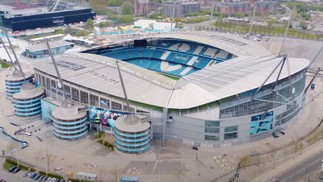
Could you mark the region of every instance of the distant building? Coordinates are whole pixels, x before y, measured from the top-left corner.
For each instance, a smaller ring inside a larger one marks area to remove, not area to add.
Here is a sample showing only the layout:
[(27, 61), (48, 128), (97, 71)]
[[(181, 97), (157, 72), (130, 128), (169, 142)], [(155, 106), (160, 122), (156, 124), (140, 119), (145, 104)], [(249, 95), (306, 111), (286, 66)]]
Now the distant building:
[(62, 1), (51, 1), (45, 2), (41, 1), (37, 4), (29, 4), (25, 3), (17, 4), (8, 3), (0, 5), (0, 25), (13, 31), (17, 31), (47, 27), (60, 26), (65, 24), (69, 24), (83, 22), (87, 21), (89, 19), (94, 19), (96, 14), (90, 9), (91, 8), (78, 6), (74, 4)]
[(163, 22), (158, 22), (155, 20), (146, 20), (142, 19), (134, 22), (134, 26), (143, 30), (147, 30), (148, 29), (160, 32), (168, 32), (174, 29), (176, 25), (175, 23)]
[(225, 15), (242, 14), (247, 14), (250, 10), (250, 6), (248, 2), (241, 2), (237, 3), (215, 3), (214, 6), (216, 12), (220, 12), (220, 13)]
[(271, 12), (274, 12), (275, 11), (277, 6), (277, 2), (273, 1), (257, 1), (256, 3), (255, 1), (256, 8), (256, 12), (257, 14), (261, 14), (262, 15), (267, 14)]
[(178, 1), (176, 2), (165, 2), (163, 5), (164, 15), (168, 17), (182, 17), (186, 14), (188, 14), (193, 13), (191, 14), (197, 13), (200, 9), (200, 4), (197, 2), (188, 2)]
[(255, 3), (256, 7), (256, 13), (259, 14), (263, 15), (272, 12), (276, 11), (277, 3), (273, 1), (257, 1), (251, 0), (248, 2), (233, 2), (225, 1), (220, 3), (216, 2), (214, 4), (214, 10), (215, 12), (219, 12), (222, 14), (226, 15), (243, 14), (247, 14), (251, 11), (253, 6), (252, 4)]
[[(49, 56), (48, 48), (47, 47), (45, 43), (41, 43), (39, 44), (33, 45), (26, 48), (24, 52), (21, 54), (23, 55), (30, 58), (40, 58)], [(50, 42), (49, 42), (51, 49), (51, 51), (53, 55), (65, 53), (64, 52), (67, 50), (74, 47), (74, 43), (67, 42), (62, 40), (58, 40), (60, 41)]]
[(135, 0), (134, 5), (134, 14), (137, 16), (145, 16), (149, 13), (150, 9), (149, 11), (150, 7), (149, 0)]

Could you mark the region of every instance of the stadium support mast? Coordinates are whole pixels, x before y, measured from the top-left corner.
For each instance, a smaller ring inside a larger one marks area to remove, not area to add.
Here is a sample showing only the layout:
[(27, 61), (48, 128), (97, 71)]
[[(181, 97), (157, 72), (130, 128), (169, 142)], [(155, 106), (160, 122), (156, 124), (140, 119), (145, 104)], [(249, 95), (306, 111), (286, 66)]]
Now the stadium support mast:
[(15, 52), (13, 48), (12, 44), (8, 35), (6, 31), (5, 34), (7, 38), (9, 45), (15, 58), (15, 62), (16, 61), (21, 72), (22, 76), (25, 82), (25, 80), (26, 80), (24, 72), (23, 73), (22, 68)]
[(8, 51), (2, 38), (0, 36), (0, 40), (9, 58), (11, 63), (15, 70), (17, 70), (17, 69), (14, 63), (10, 54), (9, 55), (9, 51)]
[(57, 85), (59, 89), (62, 89), (63, 95), (64, 100), (66, 100), (67, 96), (65, 91), (63, 82), (59, 71), (56, 63), (56, 60), (55, 60), (50, 47), (48, 40), (46, 40), (46, 43), (48, 50), (50, 56), (54, 65), (56, 73), (57, 73), (57, 76), (59, 80), (58, 85)]
[(285, 30), (284, 36), (279, 50), (278, 55), (278, 56), (281, 55), (282, 48), (284, 45), (285, 41), (289, 28), (292, 17), (292, 11), (290, 11), (290, 14), (286, 29)]
[(118, 71), (119, 76), (121, 83), (121, 84), (123, 91), (126, 101), (127, 106), (128, 108), (127, 107), (129, 114), (131, 114), (130, 105), (129, 107), (129, 102), (126, 91), (122, 76), (119, 65), (118, 61), (116, 59), (116, 64)]
[[(252, 96), (251, 98), (252, 100), (256, 100), (265, 102), (274, 103), (282, 104), (293, 105), (288, 99), (284, 97), (280, 94), (279, 93), (275, 88), (277, 84), (283, 68), (285, 63), (288, 60), (287, 55), (284, 55), (284, 57), (282, 59), (272, 71), (264, 81), (261, 85)], [(274, 73), (279, 67), (279, 71), (273, 86), (272, 91), (275, 95), (280, 96), (284, 100), (287, 102), (282, 102), (270, 100), (268, 100), (256, 98), (255, 97), (266, 83), (269, 79)]]

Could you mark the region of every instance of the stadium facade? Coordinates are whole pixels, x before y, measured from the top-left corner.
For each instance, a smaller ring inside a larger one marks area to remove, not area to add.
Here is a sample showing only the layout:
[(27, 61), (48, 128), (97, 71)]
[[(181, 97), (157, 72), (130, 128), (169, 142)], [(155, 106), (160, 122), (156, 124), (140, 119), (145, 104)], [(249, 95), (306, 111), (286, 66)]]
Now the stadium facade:
[[(201, 145), (207, 147), (228, 146), (252, 141), (271, 136), (274, 131), (281, 130), (294, 121), (302, 109), (304, 100), (305, 80), (305, 72), (309, 63), (308, 59), (298, 58), (287, 58), (283, 56), (275, 56), (263, 48), (251, 41), (229, 35), (206, 32), (190, 32), (182, 33), (162, 34), (136, 40), (129, 40), (115, 44), (89, 50), (82, 53), (77, 53), (61, 55), (55, 58), (64, 83), (64, 88), (68, 98), (88, 106), (90, 121), (98, 121), (107, 126), (114, 127), (114, 120), (119, 116), (127, 114), (129, 110), (138, 114), (147, 115), (152, 127), (150, 130), (154, 138), (161, 138), (164, 145), (164, 140), (169, 140), (181, 142), (191, 145)], [(57, 75), (50, 59), (48, 58), (34, 65), (35, 77), (46, 90), (46, 95), (63, 101), (63, 92), (57, 86), (58, 81)], [(127, 107), (116, 66), (116, 60), (123, 60), (119, 62), (131, 108)]]
[(59, 26), (88, 21), (86, 20), (90, 19), (94, 19), (95, 15), (96, 15), (90, 8), (78, 6), (74, 4), (62, 1), (39, 1), (38, 3), (32, 4), (0, 4), (0, 16), (1, 26), (2, 26), (13, 31), (19, 31), (40, 28)]

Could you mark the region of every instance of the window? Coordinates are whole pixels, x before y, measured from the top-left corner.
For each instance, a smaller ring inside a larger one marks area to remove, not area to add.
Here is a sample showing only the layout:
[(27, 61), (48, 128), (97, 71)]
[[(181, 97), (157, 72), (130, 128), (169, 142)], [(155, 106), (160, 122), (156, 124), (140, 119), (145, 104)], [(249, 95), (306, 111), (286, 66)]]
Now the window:
[[(128, 106), (126, 105), (123, 106), (124, 110), (125, 111), (129, 111), (128, 108)], [(130, 112), (134, 112), (136, 110), (132, 107), (130, 107)]]
[(207, 128), (206, 126), (205, 131), (205, 133), (219, 133), (219, 128)]
[(80, 91), (80, 97), (81, 103), (88, 104), (89, 103), (88, 98), (88, 93), (84, 92), (85, 91)]
[(75, 88), (72, 88), (72, 100), (79, 102), (79, 90)]
[(69, 99), (71, 98), (71, 91), (70, 86), (66, 85), (64, 85), (64, 88), (66, 96), (65, 97)]
[(46, 89), (50, 90), (50, 79), (48, 78), (46, 78)]
[(55, 80), (51, 80), (51, 91), (54, 93), (56, 93), (56, 81)]
[(224, 130), (225, 133), (230, 132), (238, 131), (238, 126), (232, 126), (228, 127), (225, 127), (225, 132)]
[(110, 108), (110, 104), (109, 100), (104, 98), (100, 98), (100, 107), (104, 108), (108, 108), (109, 109)]
[(219, 140), (219, 136), (207, 135), (205, 135), (205, 140)]
[(39, 79), (40, 84), (41, 83), (44, 88), (47, 88), (45, 87), (46, 85), (46, 81), (44, 76), (41, 76), (41, 82)]
[(237, 138), (238, 136), (238, 131), (237, 133), (238, 129), (238, 126), (228, 126), (230, 127), (225, 127), (224, 130), (225, 134), (224, 135), (224, 140)]
[(120, 103), (114, 102), (112, 100), (112, 105), (111, 103), (112, 109), (121, 110), (122, 110), (122, 105)]
[(220, 122), (218, 121), (205, 121), (205, 127), (219, 127), (220, 126)]
[(90, 94), (90, 105), (97, 106), (99, 106), (99, 102), (98, 104), (99, 99), (98, 96), (97, 96)]
[(235, 133), (228, 133), (224, 134), (224, 140), (237, 138), (238, 136), (237, 132), (233, 132)]

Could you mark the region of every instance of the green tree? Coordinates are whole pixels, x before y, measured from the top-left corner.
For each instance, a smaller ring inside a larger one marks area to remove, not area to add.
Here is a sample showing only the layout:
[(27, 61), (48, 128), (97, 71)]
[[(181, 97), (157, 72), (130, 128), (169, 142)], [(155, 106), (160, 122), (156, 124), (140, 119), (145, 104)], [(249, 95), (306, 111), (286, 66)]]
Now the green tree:
[(267, 26), (270, 27), (272, 26), (276, 23), (276, 19), (274, 18), (270, 18), (272, 19), (267, 20)]
[(133, 17), (130, 15), (122, 15), (124, 16), (119, 16), (117, 19), (119, 23), (128, 23), (133, 21)]
[(125, 2), (122, 0), (107, 0), (107, 5), (110, 6), (120, 6)]
[(129, 1), (127, 1), (123, 3), (121, 7), (121, 13), (124, 15), (131, 15), (132, 14), (133, 6)]
[(98, 25), (100, 28), (109, 26), (109, 22), (105, 21), (103, 21), (98, 24)]
[(75, 36), (79, 37), (80, 36), (87, 36), (89, 33), (85, 30), (78, 30), (80, 31), (76, 32)]
[(92, 30), (93, 28), (93, 21), (90, 17), (89, 20), (88, 18), (85, 24), (88, 29)]
[(307, 29), (307, 25), (305, 21), (300, 21), (299, 24), (300, 28), (305, 29)]

